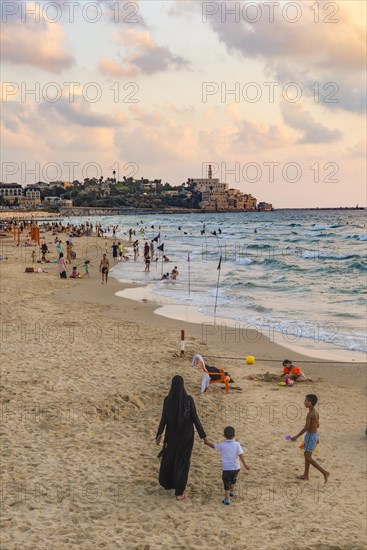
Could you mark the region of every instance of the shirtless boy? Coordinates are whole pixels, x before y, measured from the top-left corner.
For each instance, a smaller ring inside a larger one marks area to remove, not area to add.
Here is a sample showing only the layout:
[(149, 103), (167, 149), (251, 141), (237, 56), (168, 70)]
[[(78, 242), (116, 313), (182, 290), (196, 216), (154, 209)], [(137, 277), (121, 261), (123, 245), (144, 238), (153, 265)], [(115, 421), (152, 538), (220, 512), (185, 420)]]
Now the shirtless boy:
[(102, 259), (100, 263), (100, 271), (102, 274), (102, 284), (104, 284), (104, 280), (107, 285), (109, 266), (109, 261), (106, 254), (104, 252)]
[(305, 427), (295, 436), (291, 438), (291, 441), (296, 441), (299, 437), (305, 433), (304, 442), (304, 447), (305, 467), (303, 476), (298, 476), (298, 479), (305, 480), (309, 480), (309, 470), (311, 465), (321, 472), (324, 477), (324, 483), (327, 483), (330, 473), (324, 469), (312, 458), (312, 454), (318, 444), (319, 438), (318, 430), (319, 426), (319, 415), (315, 408), (314, 408), (317, 402), (317, 396), (313, 394), (306, 395), (304, 403), (305, 407), (309, 409), (306, 419)]

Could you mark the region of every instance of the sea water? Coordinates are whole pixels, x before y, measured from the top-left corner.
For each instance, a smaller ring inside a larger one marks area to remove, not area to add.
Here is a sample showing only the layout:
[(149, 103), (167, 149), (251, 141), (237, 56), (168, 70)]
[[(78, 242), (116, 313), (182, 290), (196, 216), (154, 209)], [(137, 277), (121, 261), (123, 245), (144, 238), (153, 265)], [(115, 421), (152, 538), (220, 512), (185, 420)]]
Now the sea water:
[[(295, 210), (254, 213), (228, 213), (165, 215), (161, 214), (89, 218), (93, 223), (97, 221), (105, 227), (117, 225), (116, 240), (126, 238), (130, 227), (137, 233), (131, 240), (138, 239), (140, 255), (137, 262), (130, 260), (113, 266), (113, 275), (122, 281), (145, 284), (151, 296), (163, 296), (165, 302), (194, 306), (212, 322), (216, 303), (216, 316), (235, 321), (245, 330), (256, 329), (271, 338), (276, 334), (282, 335), (284, 345), (295, 343), (304, 338), (321, 343), (329, 343), (345, 350), (366, 351), (366, 212), (362, 210), (320, 210), (306, 211)], [(149, 242), (159, 234), (159, 245), (164, 244), (164, 253), (169, 257), (170, 263), (162, 262), (160, 253), (158, 262), (151, 262), (150, 273), (144, 272), (143, 248), (145, 240)], [(172, 270), (177, 265), (180, 274), (175, 282), (165, 282), (161, 280), (162, 273)], [(87, 220), (70, 218), (71, 223)], [(145, 239), (139, 232), (145, 227)]]

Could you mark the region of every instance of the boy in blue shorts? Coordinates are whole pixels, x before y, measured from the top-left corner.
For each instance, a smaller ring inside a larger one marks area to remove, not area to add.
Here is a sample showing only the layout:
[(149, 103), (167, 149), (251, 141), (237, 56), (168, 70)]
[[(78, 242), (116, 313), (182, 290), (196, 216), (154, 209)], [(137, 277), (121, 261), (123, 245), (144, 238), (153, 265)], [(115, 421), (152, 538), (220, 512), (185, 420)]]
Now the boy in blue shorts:
[(304, 403), (305, 407), (309, 409), (306, 419), (305, 427), (295, 436), (291, 438), (291, 441), (296, 441), (298, 437), (305, 433), (304, 442), (304, 447), (305, 467), (303, 476), (298, 476), (298, 479), (305, 480), (309, 480), (309, 473), (310, 465), (312, 465), (324, 475), (324, 483), (327, 483), (330, 473), (324, 469), (312, 458), (312, 454), (318, 444), (319, 438), (318, 430), (319, 426), (319, 415), (315, 408), (318, 399), (316, 395), (312, 394), (306, 395)]
[(225, 506), (230, 504), (230, 497), (235, 496), (234, 489), (238, 474), (240, 470), (240, 460), (246, 470), (250, 470), (250, 466), (245, 461), (244, 452), (240, 444), (235, 439), (235, 429), (229, 425), (224, 430), (225, 441), (218, 444), (214, 444), (210, 442), (205, 438), (204, 443), (208, 446), (216, 450), (221, 452), (222, 458), (222, 478), (224, 485), (225, 497), (222, 502)]

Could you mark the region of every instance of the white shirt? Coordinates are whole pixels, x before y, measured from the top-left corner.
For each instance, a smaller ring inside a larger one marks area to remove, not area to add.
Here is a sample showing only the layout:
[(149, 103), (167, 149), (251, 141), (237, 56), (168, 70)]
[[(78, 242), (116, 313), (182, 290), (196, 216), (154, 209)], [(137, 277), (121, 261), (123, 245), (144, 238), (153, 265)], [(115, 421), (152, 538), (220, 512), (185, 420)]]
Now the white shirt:
[(218, 444), (215, 444), (214, 447), (216, 451), (220, 451), (222, 455), (222, 470), (240, 470), (240, 463), (239, 456), (244, 453), (244, 451), (239, 443), (233, 439), (231, 440), (226, 440)]

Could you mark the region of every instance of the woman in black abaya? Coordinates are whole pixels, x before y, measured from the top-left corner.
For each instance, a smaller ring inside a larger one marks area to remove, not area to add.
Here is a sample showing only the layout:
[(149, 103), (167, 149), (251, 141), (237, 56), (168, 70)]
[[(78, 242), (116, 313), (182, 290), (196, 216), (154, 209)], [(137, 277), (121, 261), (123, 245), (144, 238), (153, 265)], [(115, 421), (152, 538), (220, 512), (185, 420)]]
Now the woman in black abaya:
[(207, 438), (205, 432), (197, 415), (193, 398), (187, 394), (184, 388), (184, 382), (182, 376), (174, 376), (172, 380), (170, 392), (164, 400), (162, 415), (158, 429), (156, 439), (157, 446), (160, 443), (164, 429), (166, 428), (163, 449), (162, 459), (159, 476), (159, 482), (166, 490), (175, 489), (176, 500), (183, 500), (185, 497), (185, 490), (189, 472), (191, 455), (194, 442), (194, 424), (201, 439)]

